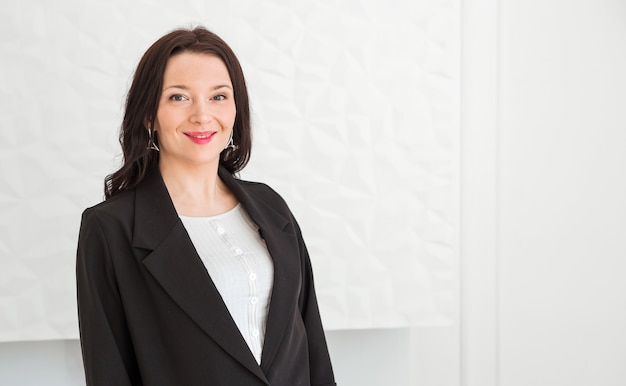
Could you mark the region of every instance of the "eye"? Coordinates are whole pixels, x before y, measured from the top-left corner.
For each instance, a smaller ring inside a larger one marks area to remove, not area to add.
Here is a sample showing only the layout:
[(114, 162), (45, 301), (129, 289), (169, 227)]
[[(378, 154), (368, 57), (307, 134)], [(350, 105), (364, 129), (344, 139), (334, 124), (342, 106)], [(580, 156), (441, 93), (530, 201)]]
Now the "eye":
[(183, 95), (179, 94), (175, 94), (169, 97), (169, 99), (173, 101), (179, 102), (187, 100), (185, 99), (187, 98)]
[(222, 101), (226, 99), (226, 96), (222, 94), (218, 95), (216, 95), (213, 99), (218, 101)]

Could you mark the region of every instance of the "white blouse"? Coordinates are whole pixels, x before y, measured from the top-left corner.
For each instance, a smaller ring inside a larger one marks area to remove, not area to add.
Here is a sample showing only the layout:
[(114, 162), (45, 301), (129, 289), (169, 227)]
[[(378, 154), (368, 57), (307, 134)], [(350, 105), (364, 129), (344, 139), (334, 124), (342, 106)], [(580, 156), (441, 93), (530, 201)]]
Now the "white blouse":
[(196, 249), (238, 328), (256, 360), (260, 364), (273, 281), (273, 263), (266, 246), (258, 231), (258, 227), (255, 225), (239, 203), (234, 209), (220, 215), (208, 217), (194, 217), (180, 216), (183, 223)]

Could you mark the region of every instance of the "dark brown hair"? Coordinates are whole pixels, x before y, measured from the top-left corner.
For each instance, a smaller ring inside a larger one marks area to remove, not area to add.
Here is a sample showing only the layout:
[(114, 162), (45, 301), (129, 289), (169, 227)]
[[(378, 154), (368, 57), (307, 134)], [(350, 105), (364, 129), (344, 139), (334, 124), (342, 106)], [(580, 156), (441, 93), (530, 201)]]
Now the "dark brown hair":
[[(251, 133), (249, 100), (244, 76), (239, 62), (232, 50), (219, 36), (201, 27), (190, 29), (177, 29), (165, 35), (158, 40), (145, 52), (138, 65), (126, 99), (126, 106), (119, 139), (123, 153), (123, 163), (120, 169), (105, 178), (105, 197), (109, 198), (117, 193), (134, 188), (143, 180), (149, 170), (158, 164), (159, 155), (157, 151), (148, 149), (149, 136), (146, 123), (153, 127), (161, 95), (164, 71), (169, 57), (185, 52), (202, 53), (218, 57), (226, 64), (233, 87), (236, 109), (236, 115), (233, 132), (234, 149), (224, 150), (220, 156), (220, 164), (233, 174), (243, 169), (249, 160), (251, 149)], [(154, 141), (158, 144), (156, 133)]]

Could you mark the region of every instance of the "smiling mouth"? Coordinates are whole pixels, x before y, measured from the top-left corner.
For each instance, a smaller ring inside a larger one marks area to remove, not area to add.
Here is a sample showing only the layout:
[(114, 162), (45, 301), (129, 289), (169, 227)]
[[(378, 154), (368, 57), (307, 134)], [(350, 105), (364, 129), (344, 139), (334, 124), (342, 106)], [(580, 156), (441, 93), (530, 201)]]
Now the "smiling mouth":
[(186, 133), (183, 133), (187, 136), (194, 142), (200, 144), (202, 144), (210, 142), (212, 138), (216, 133), (217, 132), (190, 132)]
[(215, 134), (215, 132), (203, 132), (201, 133), (192, 132), (184, 134), (187, 135), (187, 136), (195, 138), (202, 139), (208, 138)]

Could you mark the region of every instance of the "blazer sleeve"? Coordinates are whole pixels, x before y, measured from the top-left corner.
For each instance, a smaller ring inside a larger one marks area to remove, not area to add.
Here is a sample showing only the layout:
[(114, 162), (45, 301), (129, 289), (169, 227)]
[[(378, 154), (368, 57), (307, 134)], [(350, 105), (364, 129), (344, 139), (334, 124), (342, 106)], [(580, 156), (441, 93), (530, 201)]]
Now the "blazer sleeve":
[(79, 235), (76, 268), (78, 313), (81, 344), (87, 386), (111, 385), (122, 386), (141, 385), (129, 333), (127, 329), (124, 312), (116, 281), (115, 270), (111, 259), (110, 240), (107, 239), (102, 220), (94, 209), (88, 209), (83, 213)]
[(292, 216), (292, 220), (296, 227), (298, 238), (300, 253), (302, 260), (302, 289), (299, 300), (300, 311), (306, 328), (309, 351), (309, 362), (311, 386), (336, 386), (333, 371), (320, 315), (314, 287), (313, 273), (310, 258), (298, 224)]

